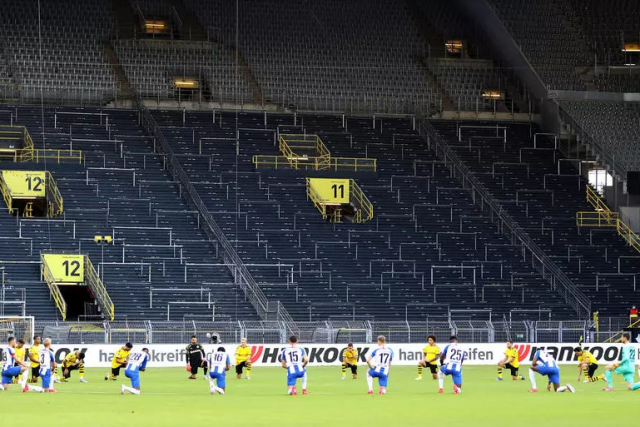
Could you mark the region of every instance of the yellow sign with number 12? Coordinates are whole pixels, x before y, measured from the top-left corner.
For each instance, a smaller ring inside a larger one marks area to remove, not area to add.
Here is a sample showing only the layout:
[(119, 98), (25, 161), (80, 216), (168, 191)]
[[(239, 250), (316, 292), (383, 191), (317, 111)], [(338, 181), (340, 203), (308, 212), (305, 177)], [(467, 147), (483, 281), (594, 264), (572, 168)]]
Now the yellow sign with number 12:
[(48, 267), (57, 283), (79, 283), (84, 282), (84, 255), (49, 254), (44, 254), (43, 257), (44, 261)]

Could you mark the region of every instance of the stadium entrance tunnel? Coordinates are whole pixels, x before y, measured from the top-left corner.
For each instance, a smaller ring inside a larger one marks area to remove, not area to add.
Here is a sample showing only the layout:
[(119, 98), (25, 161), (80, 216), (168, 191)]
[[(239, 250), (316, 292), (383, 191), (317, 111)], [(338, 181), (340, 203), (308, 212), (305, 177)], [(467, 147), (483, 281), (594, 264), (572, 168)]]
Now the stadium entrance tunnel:
[(91, 318), (98, 315), (97, 305), (94, 297), (89, 287), (80, 285), (74, 285), (63, 285), (59, 286), (63, 298), (67, 305), (67, 321), (81, 320), (85, 318)]

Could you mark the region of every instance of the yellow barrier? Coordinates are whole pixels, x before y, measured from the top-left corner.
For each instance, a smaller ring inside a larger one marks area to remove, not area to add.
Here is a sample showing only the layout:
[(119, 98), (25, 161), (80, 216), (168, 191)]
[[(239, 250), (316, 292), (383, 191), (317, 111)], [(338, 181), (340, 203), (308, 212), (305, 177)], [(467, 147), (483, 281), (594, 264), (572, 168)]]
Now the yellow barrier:
[(62, 321), (66, 320), (67, 312), (67, 307), (66, 303), (56, 282), (53, 275), (50, 270), (43, 257), (41, 255), (43, 276), (50, 290), (51, 295), (54, 301), (62, 316)]
[[(322, 215), (323, 221), (330, 217), (332, 222), (341, 222), (342, 216), (342, 204), (330, 199), (323, 198), (312, 183), (314, 178), (306, 178), (307, 190), (307, 195)], [(349, 179), (349, 199), (348, 203), (356, 208), (353, 222), (360, 223), (368, 221), (373, 218), (373, 205), (361, 189), (353, 179)], [(332, 214), (327, 213), (327, 206), (332, 206), (335, 208)]]
[[(605, 340), (605, 343), (619, 342), (621, 341), (621, 337), (624, 332), (624, 331), (616, 334)], [(640, 327), (640, 319), (639, 319), (627, 326), (627, 328), (636, 328)]]
[(48, 213), (48, 217), (52, 217), (62, 215), (64, 208), (63, 203), (63, 199), (56, 182), (50, 172), (47, 171), (47, 195)]
[(282, 156), (254, 155), (252, 160), (256, 168), (270, 168), (274, 169), (283, 168), (299, 170), (331, 170), (338, 171), (343, 170), (364, 171), (377, 172), (377, 159), (363, 158), (351, 158), (333, 157), (329, 158), (305, 157), (290, 157)]
[(586, 193), (586, 199), (594, 208), (596, 212), (576, 212), (576, 221), (578, 226), (601, 227), (615, 227), (618, 234), (634, 249), (640, 253), (640, 237), (632, 230), (619, 217), (619, 213), (611, 211), (602, 198), (591, 186), (587, 186)]
[[(0, 192), (7, 207), (9, 213), (13, 213), (13, 202), (14, 198), (20, 198), (20, 196), (31, 196), (35, 198), (46, 199), (47, 207), (47, 217), (53, 217), (61, 215), (64, 210), (63, 199), (56, 182), (52, 175), (49, 171), (3, 171), (0, 175)], [(43, 193), (36, 192), (36, 187), (29, 193), (25, 188), (25, 193), (16, 195), (7, 184), (5, 172), (10, 173), (35, 174), (40, 174), (39, 180), (46, 182)]]
[(115, 317), (115, 310), (114, 305), (102, 281), (99, 277), (93, 265), (88, 256), (85, 256), (85, 277), (87, 285), (89, 286), (99, 304), (101, 305), (103, 312), (112, 322)]

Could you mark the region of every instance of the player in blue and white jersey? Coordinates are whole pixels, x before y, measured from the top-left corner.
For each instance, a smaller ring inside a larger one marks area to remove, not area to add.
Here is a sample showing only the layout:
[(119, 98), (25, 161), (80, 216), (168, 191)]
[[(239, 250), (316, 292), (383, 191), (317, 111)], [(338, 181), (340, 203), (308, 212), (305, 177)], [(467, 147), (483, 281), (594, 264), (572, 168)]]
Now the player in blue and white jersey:
[(288, 394), (290, 395), (297, 396), (296, 384), (298, 378), (301, 378), (302, 386), (302, 394), (307, 396), (307, 374), (306, 367), (308, 363), (308, 358), (305, 352), (305, 350), (297, 346), (298, 340), (296, 336), (291, 336), (289, 339), (290, 346), (284, 348), (279, 357), (282, 367), (287, 370), (287, 380)]
[(142, 351), (130, 353), (125, 371), (125, 376), (131, 380), (131, 387), (125, 386), (124, 383), (121, 387), (121, 394), (128, 392), (135, 395), (141, 395), (140, 386), (140, 372), (145, 371), (147, 363), (150, 357), (148, 348), (143, 348)]
[(443, 388), (445, 375), (451, 375), (453, 382), (453, 390), (455, 394), (460, 394), (462, 391), (462, 366), (465, 356), (465, 352), (458, 347), (458, 340), (456, 336), (450, 336), (450, 342), (444, 349), (440, 357), (441, 368), (438, 374), (439, 389), (438, 392), (443, 393), (444, 392)]
[[(28, 369), (28, 365), (25, 361), (16, 359), (15, 350), (16, 341), (14, 337), (9, 337), (7, 346), (3, 347), (0, 355), (2, 364), (1, 375), (1, 384), (0, 391), (7, 390), (9, 386), (12, 382), (14, 377), (18, 377)], [(21, 383), (23, 388), (26, 383)]]
[(217, 391), (220, 394), (225, 394), (226, 382), (226, 373), (230, 368), (231, 363), (229, 355), (226, 352), (224, 347), (220, 347), (208, 355), (206, 362), (209, 368), (210, 394), (214, 395)]
[(560, 369), (556, 361), (553, 356), (546, 352), (544, 348), (539, 348), (535, 354), (533, 359), (532, 366), (529, 371), (529, 374), (532, 387), (529, 392), (533, 393), (537, 392), (536, 378), (535, 373), (548, 377), (548, 383), (547, 390), (550, 391), (553, 384), (555, 392), (564, 392), (568, 390), (572, 393), (576, 391), (571, 385), (567, 383), (566, 386), (560, 386)]
[(46, 338), (43, 342), (43, 346), (38, 353), (39, 371), (39, 375), (42, 380), (42, 387), (31, 384), (24, 384), (23, 392), (31, 391), (39, 393), (48, 392), (53, 393), (57, 393), (53, 386), (54, 382), (53, 374), (53, 370), (56, 366), (56, 364), (53, 353), (50, 347), (51, 345), (51, 338)]
[(388, 378), (391, 364), (394, 357), (394, 353), (392, 349), (386, 347), (386, 338), (382, 336), (377, 337), (378, 348), (373, 351), (367, 359), (367, 363), (370, 368), (367, 372), (367, 376), (368, 394), (373, 394), (373, 379), (378, 377), (379, 387), (380, 385), (379, 394), (381, 395), (386, 394), (386, 390), (388, 385)]

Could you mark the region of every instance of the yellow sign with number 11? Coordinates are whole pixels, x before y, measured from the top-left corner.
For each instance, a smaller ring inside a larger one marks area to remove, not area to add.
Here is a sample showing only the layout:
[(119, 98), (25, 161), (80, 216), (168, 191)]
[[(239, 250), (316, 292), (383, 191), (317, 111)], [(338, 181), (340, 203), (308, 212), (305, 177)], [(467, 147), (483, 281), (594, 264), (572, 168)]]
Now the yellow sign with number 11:
[(310, 178), (310, 185), (319, 196), (324, 203), (348, 204), (350, 200), (350, 179), (318, 178)]

